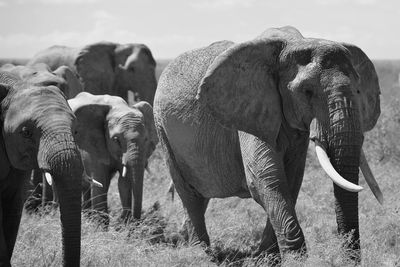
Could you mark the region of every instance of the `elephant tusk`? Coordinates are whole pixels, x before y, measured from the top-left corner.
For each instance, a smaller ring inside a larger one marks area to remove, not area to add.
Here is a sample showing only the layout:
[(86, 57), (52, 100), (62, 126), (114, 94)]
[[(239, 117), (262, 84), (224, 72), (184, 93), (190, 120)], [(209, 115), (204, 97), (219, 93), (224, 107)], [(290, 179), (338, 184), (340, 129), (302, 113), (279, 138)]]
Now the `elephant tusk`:
[(383, 195), (375, 178), (370, 168), (365, 156), (363, 149), (361, 149), (360, 158), (360, 168), (363, 174), (366, 181), (374, 195), (380, 204), (383, 205)]
[(52, 186), (53, 180), (51, 174), (47, 172), (45, 172), (45, 176), (47, 183), (51, 186)]
[(103, 188), (101, 187), (103, 187), (102, 183), (101, 183), (94, 179), (92, 179), (91, 181), (91, 185), (92, 184), (95, 186)]
[(124, 178), (125, 178), (127, 170), (126, 166), (124, 164), (123, 167), (121, 177)]
[(103, 187), (102, 183), (101, 183), (87, 175), (85, 171), (84, 170), (83, 175), (84, 180), (85, 180), (89, 183), (95, 186), (99, 187)]
[(334, 168), (331, 163), (323, 147), (322, 148), (319, 144), (315, 143), (315, 148), (318, 159), (320, 164), (324, 170), (335, 184), (344, 189), (348, 191), (354, 192), (358, 192), (364, 189), (360, 186), (352, 183), (343, 178)]

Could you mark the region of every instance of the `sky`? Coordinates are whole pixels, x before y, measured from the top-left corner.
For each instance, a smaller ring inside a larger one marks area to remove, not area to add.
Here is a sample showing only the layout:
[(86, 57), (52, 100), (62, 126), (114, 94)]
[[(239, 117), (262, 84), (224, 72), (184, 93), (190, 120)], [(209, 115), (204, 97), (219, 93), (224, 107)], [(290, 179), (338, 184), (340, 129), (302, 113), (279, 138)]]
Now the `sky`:
[(0, 0), (0, 58), (28, 58), (41, 50), (56, 44), (78, 47), (91, 43), (104, 40), (122, 43), (143, 43), (149, 46), (155, 59), (168, 59), (173, 58), (186, 51), (207, 45), (217, 40), (231, 40), (235, 42), (243, 42), (253, 39), (267, 28), (291, 25), (299, 29), (302, 34), (307, 37), (322, 38), (336, 41), (352, 43), (358, 46), (372, 59), (400, 59), (400, 0), (280, 0), (276, 1), (260, 0), (148, 0), (141, 1), (130, 0)]

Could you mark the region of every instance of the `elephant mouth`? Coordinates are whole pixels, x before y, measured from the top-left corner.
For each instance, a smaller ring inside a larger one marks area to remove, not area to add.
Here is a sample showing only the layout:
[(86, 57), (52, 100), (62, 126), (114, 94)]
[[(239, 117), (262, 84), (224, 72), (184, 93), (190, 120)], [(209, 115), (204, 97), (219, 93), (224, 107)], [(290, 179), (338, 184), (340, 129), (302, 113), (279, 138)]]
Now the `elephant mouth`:
[[(353, 192), (359, 192), (363, 190), (363, 187), (352, 183), (347, 180), (340, 175), (335, 169), (332, 165), (324, 147), (319, 140), (314, 138), (310, 139), (315, 143), (315, 151), (319, 162), (322, 168), (333, 182), (338, 186), (348, 191)], [(362, 172), (367, 183), (376, 198), (380, 204), (383, 204), (383, 195), (366, 159), (363, 149), (361, 149), (360, 158), (360, 165), (359, 167)]]

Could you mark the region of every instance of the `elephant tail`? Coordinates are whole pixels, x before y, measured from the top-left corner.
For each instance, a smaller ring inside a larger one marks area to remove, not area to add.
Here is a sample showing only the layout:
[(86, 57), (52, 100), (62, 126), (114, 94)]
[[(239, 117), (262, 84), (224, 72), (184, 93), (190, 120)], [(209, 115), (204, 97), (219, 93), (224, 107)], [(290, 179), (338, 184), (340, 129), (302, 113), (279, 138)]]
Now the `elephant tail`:
[[(162, 126), (156, 123), (156, 126), (161, 146), (163, 148), (166, 159), (167, 165), (169, 166), (171, 177), (172, 175), (173, 170), (174, 171), (178, 173), (181, 178), (182, 176), (178, 167), (175, 156), (169, 143), (168, 140), (166, 133)], [(174, 182), (172, 179), (167, 192), (167, 197), (170, 197), (172, 201), (174, 200), (174, 196), (175, 190)]]

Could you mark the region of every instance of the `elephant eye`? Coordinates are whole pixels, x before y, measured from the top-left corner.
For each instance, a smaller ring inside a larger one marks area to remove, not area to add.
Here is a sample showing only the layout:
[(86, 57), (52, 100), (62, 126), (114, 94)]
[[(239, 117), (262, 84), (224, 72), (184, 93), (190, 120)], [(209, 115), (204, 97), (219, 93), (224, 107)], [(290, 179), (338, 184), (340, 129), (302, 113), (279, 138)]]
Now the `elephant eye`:
[(117, 144), (120, 145), (120, 142), (117, 136), (113, 136), (115, 137), (112, 137), (112, 141)]
[(24, 138), (31, 138), (32, 136), (32, 132), (27, 126), (23, 126), (25, 127), (22, 127), (21, 134)]
[(312, 98), (313, 94), (313, 90), (310, 88), (305, 88), (303, 92), (304, 92), (304, 93), (307, 98), (308, 99), (310, 100)]

